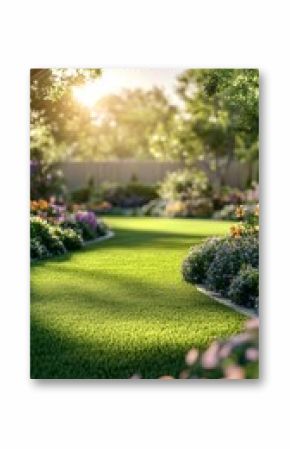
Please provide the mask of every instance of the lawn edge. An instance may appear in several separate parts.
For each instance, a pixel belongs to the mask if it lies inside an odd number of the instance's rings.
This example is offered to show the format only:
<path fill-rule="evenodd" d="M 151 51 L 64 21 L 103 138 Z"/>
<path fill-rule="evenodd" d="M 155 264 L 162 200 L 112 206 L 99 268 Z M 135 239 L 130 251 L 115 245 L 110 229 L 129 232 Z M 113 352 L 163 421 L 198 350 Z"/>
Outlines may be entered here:
<path fill-rule="evenodd" d="M 235 304 L 229 299 L 220 295 L 217 293 L 211 290 L 207 289 L 204 285 L 200 284 L 196 284 L 196 287 L 198 291 L 204 294 L 217 302 L 226 306 L 236 311 L 237 312 L 249 317 L 256 317 L 258 316 L 257 312 L 253 309 L 249 309 Z"/>

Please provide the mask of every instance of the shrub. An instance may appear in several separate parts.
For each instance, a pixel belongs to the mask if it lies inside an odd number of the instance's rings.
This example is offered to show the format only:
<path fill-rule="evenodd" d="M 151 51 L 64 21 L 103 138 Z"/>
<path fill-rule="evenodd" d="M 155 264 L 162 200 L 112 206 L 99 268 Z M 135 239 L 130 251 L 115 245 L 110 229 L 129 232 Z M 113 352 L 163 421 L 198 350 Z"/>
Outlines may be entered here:
<path fill-rule="evenodd" d="M 48 222 L 39 217 L 31 217 L 30 223 L 31 241 L 30 246 L 32 258 L 42 258 L 54 255 L 64 254 L 68 250 L 74 250 L 82 247 L 83 243 L 81 235 L 75 230 L 69 228 L 65 229 L 59 226 L 49 224 Z"/>
<path fill-rule="evenodd" d="M 78 228 L 79 229 L 84 240 L 91 240 L 97 237 L 98 233 L 97 230 L 97 226 L 98 224 L 96 216 L 94 212 L 86 211 L 78 211 L 74 216 L 74 218 Z"/>
<path fill-rule="evenodd" d="M 83 240 L 80 234 L 80 233 L 75 230 L 67 228 L 68 229 L 63 229 L 59 227 L 55 230 L 56 234 L 62 242 L 67 250 L 73 250 L 80 249 L 83 245 Z"/>
<path fill-rule="evenodd" d="M 183 201 L 179 200 L 167 203 L 165 210 L 165 215 L 171 217 L 207 217 L 211 216 L 213 211 L 213 207 L 211 199 L 207 198 L 198 198 L 194 200 L 189 200 Z"/>
<path fill-rule="evenodd" d="M 39 217 L 31 217 L 30 222 L 30 226 L 31 240 L 37 238 L 39 241 L 47 250 L 51 255 L 59 255 L 65 253 L 66 249 L 63 243 L 59 237 L 56 232 L 57 227 L 55 227 L 47 223 L 46 221 Z"/>
<path fill-rule="evenodd" d="M 184 169 L 186 170 L 181 170 L 167 174 L 166 178 L 161 184 L 158 192 L 161 198 L 166 199 L 164 200 L 174 201 L 178 200 L 182 201 L 191 200 L 195 200 L 198 198 L 206 198 L 210 196 L 211 191 L 208 179 L 204 172 L 198 170 L 194 170 Z"/>
<path fill-rule="evenodd" d="M 205 281 L 206 285 L 212 289 L 223 294 L 227 294 L 228 289 L 232 280 L 238 273 L 243 265 L 248 264 L 258 269 L 259 259 L 259 247 L 258 238 L 255 236 L 247 236 L 242 238 L 235 238 L 231 237 L 224 239 L 221 245 L 219 245 L 216 251 L 215 256 L 209 267 Z"/>
<path fill-rule="evenodd" d="M 241 189 L 231 187 L 229 186 L 222 186 L 219 191 L 214 193 L 213 195 L 213 199 L 214 205 L 215 210 L 221 209 L 225 206 L 230 205 L 236 206 L 245 202 L 246 198 L 246 192 L 239 190 Z"/>
<path fill-rule="evenodd" d="M 166 203 L 164 215 L 171 217 L 208 217 L 212 215 L 213 209 L 213 203 L 210 197 L 211 191 L 209 184 L 208 179 L 204 173 L 198 170 L 193 171 L 187 169 L 167 174 L 166 178 L 161 184 L 158 192 L 161 198 L 166 201 Z"/>
<path fill-rule="evenodd" d="M 80 211 L 75 214 L 75 221 L 78 223 L 82 223 L 86 224 L 93 232 L 96 229 L 97 225 L 97 219 L 95 214 L 93 213 L 95 212 L 87 211 Z"/>
<path fill-rule="evenodd" d="M 76 190 L 71 193 L 71 200 L 76 203 L 81 204 L 89 202 L 92 198 L 95 192 L 95 189 L 94 180 L 91 176 L 88 181 L 86 186 L 82 188 L 80 188 Z"/>
<path fill-rule="evenodd" d="M 235 303 L 244 306 L 254 308 L 258 308 L 259 286 L 259 273 L 258 269 L 251 266 L 252 265 L 248 265 L 242 267 L 236 277 L 234 277 L 230 285 L 228 293 L 228 297 Z"/>
<path fill-rule="evenodd" d="M 38 238 L 34 237 L 35 238 L 31 238 L 30 243 L 30 255 L 31 259 L 41 259 L 49 256 L 49 254 L 46 247 L 44 246 Z"/>
<path fill-rule="evenodd" d="M 156 186 L 147 185 L 136 182 L 130 182 L 129 184 L 123 185 L 116 184 L 106 185 L 103 186 L 101 195 L 105 201 L 109 202 L 113 206 L 128 208 L 140 207 L 147 203 L 151 200 L 157 198 L 157 193 Z"/>
<path fill-rule="evenodd" d="M 182 267 L 182 274 L 185 281 L 191 283 L 202 283 L 205 279 L 207 271 L 215 256 L 218 247 L 222 244 L 223 240 L 218 238 L 211 238 L 206 241 L 203 245 L 197 246 L 192 247 L 188 255 L 183 262 Z"/>

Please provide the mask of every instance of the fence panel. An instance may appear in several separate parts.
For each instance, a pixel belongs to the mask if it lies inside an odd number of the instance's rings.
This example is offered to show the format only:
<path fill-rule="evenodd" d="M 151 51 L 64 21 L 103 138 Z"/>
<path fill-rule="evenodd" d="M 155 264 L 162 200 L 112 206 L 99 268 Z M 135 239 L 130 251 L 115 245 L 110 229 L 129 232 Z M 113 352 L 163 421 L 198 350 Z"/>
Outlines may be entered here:
<path fill-rule="evenodd" d="M 68 189 L 71 191 L 85 186 L 90 178 L 93 178 L 96 185 L 106 182 L 126 183 L 134 178 L 143 183 L 147 184 L 151 184 L 159 182 L 163 180 L 167 173 L 175 171 L 183 167 L 182 162 L 168 161 L 147 161 L 122 160 L 118 161 L 104 161 L 82 162 L 67 162 L 60 165 L 65 177 Z M 250 177 L 258 171 L 257 164 L 243 164 L 234 160 L 231 164 L 225 178 L 226 183 L 231 186 L 241 188 L 245 188 Z"/>

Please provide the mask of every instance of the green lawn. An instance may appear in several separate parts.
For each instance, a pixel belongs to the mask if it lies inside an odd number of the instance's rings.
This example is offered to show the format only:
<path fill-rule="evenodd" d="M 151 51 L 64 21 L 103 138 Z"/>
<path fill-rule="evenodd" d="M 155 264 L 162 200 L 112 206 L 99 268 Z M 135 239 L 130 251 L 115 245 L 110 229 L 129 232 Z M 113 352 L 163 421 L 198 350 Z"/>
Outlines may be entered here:
<path fill-rule="evenodd" d="M 239 331 L 245 318 L 233 311 L 211 300 L 183 281 L 180 272 L 180 265 L 190 246 L 198 243 L 208 236 L 227 233 L 229 223 L 206 220 L 110 217 L 105 219 L 116 233 L 114 238 L 69 255 L 33 264 L 31 271 L 31 378 L 127 378 L 137 373 L 146 378 L 154 378 L 167 374 L 177 376 L 183 366 L 185 353 L 193 345 L 200 348 L 205 347 L 214 337 L 224 337 Z"/>

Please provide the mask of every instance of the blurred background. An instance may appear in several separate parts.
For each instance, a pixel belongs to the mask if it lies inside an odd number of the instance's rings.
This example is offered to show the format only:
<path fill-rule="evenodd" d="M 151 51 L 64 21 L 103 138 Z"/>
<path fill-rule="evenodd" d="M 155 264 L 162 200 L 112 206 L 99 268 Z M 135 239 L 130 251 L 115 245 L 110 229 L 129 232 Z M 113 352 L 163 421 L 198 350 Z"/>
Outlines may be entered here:
<path fill-rule="evenodd" d="M 259 75 L 257 69 L 145 69 L 31 69 L 31 200 L 43 199 L 51 202 L 88 209 L 100 214 L 138 215 L 196 217 L 212 217 L 224 219 L 235 219 L 234 209 L 237 204 L 254 205 L 258 200 Z"/>

